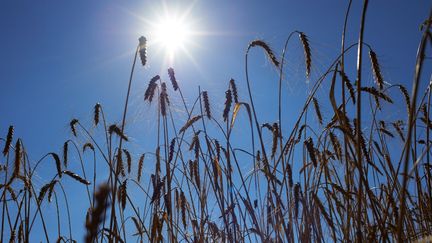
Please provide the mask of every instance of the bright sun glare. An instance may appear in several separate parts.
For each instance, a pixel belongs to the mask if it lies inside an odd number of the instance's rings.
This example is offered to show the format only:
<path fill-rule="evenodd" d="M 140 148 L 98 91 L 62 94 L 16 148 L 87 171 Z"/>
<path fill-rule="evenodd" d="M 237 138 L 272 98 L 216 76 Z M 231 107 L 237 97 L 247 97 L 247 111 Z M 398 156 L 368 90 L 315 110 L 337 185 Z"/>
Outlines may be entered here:
<path fill-rule="evenodd" d="M 178 19 L 171 18 L 167 18 L 162 20 L 156 24 L 155 29 L 155 42 L 160 43 L 162 47 L 166 49 L 170 55 L 174 55 L 176 51 L 182 48 L 185 48 L 186 43 L 189 41 L 190 35 L 190 30 L 188 25 L 182 21 Z"/>
<path fill-rule="evenodd" d="M 165 53 L 165 61 L 172 62 L 177 54 L 181 51 L 185 54 L 190 55 L 189 50 L 193 37 L 193 31 L 192 26 L 190 20 L 187 19 L 185 15 L 181 16 L 176 15 L 171 13 L 172 14 L 167 14 L 161 15 L 161 17 L 152 23 L 152 31 L 153 42 L 161 51 Z"/>

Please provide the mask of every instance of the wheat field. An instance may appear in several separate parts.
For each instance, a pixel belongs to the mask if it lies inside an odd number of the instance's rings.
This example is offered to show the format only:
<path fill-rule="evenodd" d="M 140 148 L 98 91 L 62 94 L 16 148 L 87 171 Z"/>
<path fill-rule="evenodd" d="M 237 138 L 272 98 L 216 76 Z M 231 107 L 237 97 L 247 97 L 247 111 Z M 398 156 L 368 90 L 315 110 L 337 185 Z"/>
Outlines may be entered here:
<path fill-rule="evenodd" d="M 51 152 L 35 161 L 31 160 L 23 140 L 14 136 L 14 125 L 1 132 L 0 144 L 2 148 L 1 167 L 1 242 L 32 242 L 36 234 L 47 242 L 223 242 L 430 242 L 432 238 L 432 186 L 431 139 L 432 123 L 430 119 L 431 97 L 430 68 L 425 68 L 432 41 L 432 15 L 425 16 L 420 35 L 415 67 L 406 67 L 414 76 L 410 86 L 385 81 L 379 55 L 372 42 L 366 43 L 363 38 L 368 1 L 364 1 L 356 43 L 345 43 L 345 31 L 353 27 L 344 22 L 340 51 L 322 73 L 312 75 L 315 59 L 307 32 L 293 31 L 287 38 L 280 54 L 266 40 L 258 39 L 245 43 L 244 64 L 244 83 L 233 79 L 227 80 L 223 101 L 212 100 L 213 91 L 196 87 L 196 97 L 184 97 L 182 82 L 175 77 L 181 70 L 165 67 L 166 73 L 155 74 L 149 81 L 140 101 L 154 108 L 155 136 L 143 138 L 154 144 L 154 150 L 135 152 L 132 137 L 139 137 L 127 131 L 131 112 L 129 99 L 135 70 L 147 65 L 147 39 L 140 36 L 135 52 L 120 122 L 115 123 L 106 119 L 103 103 L 94 105 L 90 124 L 72 118 L 68 126 L 71 136 L 62 145 L 62 154 Z M 290 52 L 288 44 L 295 42 L 301 47 L 304 79 L 310 79 L 310 89 L 299 114 L 289 114 L 295 123 L 288 129 L 282 114 L 287 105 L 282 102 L 285 58 Z M 269 121 L 255 107 L 261 100 L 256 98 L 249 65 L 251 52 L 263 52 L 278 75 L 278 89 L 272 91 L 277 98 L 275 120 Z M 69 213 L 77 198 L 63 185 L 73 183 L 86 193 L 81 200 L 88 209 L 79 216 Z M 49 165 L 57 171 L 41 186 L 34 183 L 39 171 Z M 71 217 L 80 217 L 83 225 L 75 225 L 83 235 L 71 230 Z M 372 73 L 374 85 L 370 86 L 364 80 L 365 67 Z M 379 115 L 399 108 L 404 111 L 389 118 Z M 78 158 L 79 166 L 71 167 L 70 157 Z M 347 65 L 355 67 L 355 72 L 347 71 Z M 238 134 L 245 135 L 247 140 L 239 140 Z M 47 204 L 56 210 L 47 211 Z"/>

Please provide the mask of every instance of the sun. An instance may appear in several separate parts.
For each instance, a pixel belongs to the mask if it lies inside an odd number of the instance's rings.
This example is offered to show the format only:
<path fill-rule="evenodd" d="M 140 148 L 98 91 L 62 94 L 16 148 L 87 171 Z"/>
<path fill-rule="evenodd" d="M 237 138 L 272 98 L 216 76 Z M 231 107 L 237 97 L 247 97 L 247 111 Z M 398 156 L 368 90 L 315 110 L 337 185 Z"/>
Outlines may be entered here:
<path fill-rule="evenodd" d="M 159 17 L 152 23 L 151 32 L 152 40 L 153 44 L 159 48 L 163 53 L 165 51 L 166 61 L 171 62 L 174 60 L 176 55 L 181 51 L 187 54 L 189 53 L 191 45 L 193 41 L 193 37 L 194 33 L 192 23 L 191 21 L 187 19 L 185 15 L 177 15 L 173 13 L 170 14 L 166 13 Z"/>
<path fill-rule="evenodd" d="M 135 12 L 129 12 L 138 19 L 135 32 L 146 37 L 148 41 L 147 45 L 153 56 L 158 61 L 162 62 L 162 66 L 175 66 L 175 64 L 183 63 L 187 62 L 195 66 L 199 65 L 195 59 L 195 55 L 200 55 L 199 51 L 205 49 L 204 41 L 208 36 L 213 34 L 204 29 L 205 22 L 202 16 L 194 12 L 195 0 L 188 4 L 169 4 L 162 0 L 160 4 L 154 5 L 153 7 L 146 10 L 147 15 L 139 14 Z"/>
<path fill-rule="evenodd" d="M 178 51 L 185 48 L 187 43 L 190 39 L 191 30 L 189 25 L 180 19 L 173 18 L 169 16 L 168 18 L 162 19 L 156 23 L 155 27 L 155 42 L 160 44 L 170 55 L 174 55 Z"/>

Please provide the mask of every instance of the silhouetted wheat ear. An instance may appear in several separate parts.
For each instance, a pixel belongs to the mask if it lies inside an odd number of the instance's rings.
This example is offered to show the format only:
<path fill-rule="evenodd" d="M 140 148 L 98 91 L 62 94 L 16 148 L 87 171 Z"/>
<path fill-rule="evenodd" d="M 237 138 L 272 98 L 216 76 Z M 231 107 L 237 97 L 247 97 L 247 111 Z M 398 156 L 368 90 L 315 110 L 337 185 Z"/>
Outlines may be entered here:
<path fill-rule="evenodd" d="M 381 73 L 380 66 L 377 59 L 376 53 L 372 50 L 369 51 L 369 56 L 371 61 L 372 69 L 375 80 L 379 89 L 382 90 L 383 88 L 384 82 L 383 77 Z"/>
<path fill-rule="evenodd" d="M 190 178 L 194 178 L 194 172 L 195 172 L 194 168 L 194 164 L 192 163 L 195 163 L 191 160 L 188 161 L 189 169 L 189 174 Z"/>
<path fill-rule="evenodd" d="M 401 138 L 404 143 L 405 141 L 405 139 L 403 130 L 402 125 L 403 127 L 403 122 L 402 120 L 398 120 L 398 121 L 392 123 L 393 126 Z"/>
<path fill-rule="evenodd" d="M 153 189 L 153 194 L 151 200 L 151 204 L 157 200 L 159 199 L 161 192 L 162 187 L 164 183 L 163 181 L 160 181 L 160 179 L 156 179 L 154 180 Z M 155 176 L 152 177 L 155 178 Z"/>
<path fill-rule="evenodd" d="M 382 92 L 377 90 L 375 87 L 362 87 L 361 90 L 371 94 L 375 97 L 380 98 L 390 103 L 393 103 L 393 100 L 388 96 Z"/>
<path fill-rule="evenodd" d="M 125 209 L 127 200 L 127 179 L 125 179 L 121 185 L 120 185 L 118 193 L 118 199 L 121 203 L 121 206 L 123 210 Z"/>
<path fill-rule="evenodd" d="M 258 46 L 264 49 L 269 59 L 270 59 L 274 66 L 279 67 L 279 63 L 280 64 L 276 57 L 274 53 L 268 44 L 261 40 L 254 40 L 249 44 L 249 48 L 248 49 L 252 47 Z"/>
<path fill-rule="evenodd" d="M 175 139 L 177 138 L 173 138 L 170 143 L 169 150 L 168 162 L 170 163 L 172 160 L 174 155 L 175 143 Z"/>
<path fill-rule="evenodd" d="M 83 151 L 84 153 L 87 148 L 92 150 L 93 152 L 95 148 L 94 147 L 89 141 L 87 144 L 86 142 L 83 146 Z"/>
<path fill-rule="evenodd" d="M 96 105 L 94 107 L 94 125 L 97 126 L 99 122 L 100 118 L 100 113 L 101 107 L 100 103 L 96 103 Z"/>
<path fill-rule="evenodd" d="M 385 128 L 380 128 L 379 130 L 383 133 L 391 137 L 392 139 L 394 136 L 390 131 Z"/>
<path fill-rule="evenodd" d="M 349 119 L 346 114 L 347 113 L 340 113 L 341 118 L 343 121 L 342 129 L 344 133 L 345 133 L 349 136 L 354 136 L 355 134 L 353 130 L 352 126 Z"/>
<path fill-rule="evenodd" d="M 67 175 L 77 181 L 85 185 L 90 185 L 91 183 L 87 180 L 86 180 L 75 173 L 72 172 L 68 170 L 64 170 L 63 172 L 62 170 L 62 173 Z"/>
<path fill-rule="evenodd" d="M 341 75 L 342 80 L 345 84 L 348 90 L 353 103 L 354 104 L 355 104 L 355 100 L 356 101 L 354 89 L 351 82 L 348 77 L 345 73 L 346 72 L 340 71 L 339 70 L 340 77 Z"/>
<path fill-rule="evenodd" d="M 269 123 L 265 123 L 261 125 L 262 128 L 266 128 L 271 132 L 273 132 L 273 128 L 272 125 L 269 124 Z"/>
<path fill-rule="evenodd" d="M 109 197 L 108 197 L 110 189 L 109 189 L 108 185 L 104 184 L 102 184 L 98 189 L 95 195 L 96 206 L 91 211 L 90 217 L 87 218 L 86 223 L 86 227 L 87 233 L 85 237 L 85 242 L 88 243 L 93 243 L 98 234 L 98 229 L 100 224 L 101 224 L 104 219 L 103 214 L 108 208 L 110 203 L 109 202 Z"/>
<path fill-rule="evenodd" d="M 155 92 L 155 90 L 157 86 L 157 81 L 160 80 L 160 76 L 159 75 L 155 75 L 150 81 L 144 95 L 144 100 L 149 100 L 147 101 L 152 102 L 153 97 Z"/>
<path fill-rule="evenodd" d="M 169 198 L 170 194 L 169 193 L 165 193 L 163 196 L 164 199 L 165 209 L 167 213 L 167 215 L 171 215 L 171 205 L 172 205 L 170 200 L 172 199 Z"/>
<path fill-rule="evenodd" d="M 54 191 L 54 187 L 55 185 L 58 181 L 59 180 L 54 180 L 54 183 L 51 184 L 48 190 L 48 202 L 51 202 L 52 200 L 52 196 Z"/>
<path fill-rule="evenodd" d="M 150 241 L 151 242 L 159 242 L 159 227 L 160 229 L 162 224 L 163 226 L 163 220 L 162 223 L 160 222 L 159 217 L 157 213 L 156 213 L 154 214 L 153 215 L 153 219 L 151 224 Z"/>
<path fill-rule="evenodd" d="M 21 141 L 19 138 L 16 142 L 15 149 L 15 158 L 14 169 L 12 177 L 16 177 L 18 176 L 20 172 L 20 168 L 22 156 L 22 148 Z"/>
<path fill-rule="evenodd" d="M 218 160 L 220 159 L 221 146 L 218 140 L 216 139 L 214 139 L 214 142 L 216 151 L 216 155 Z"/>
<path fill-rule="evenodd" d="M 360 142 L 361 148 L 364 154 L 364 156 L 366 160 L 369 164 L 372 164 L 371 157 L 370 159 L 368 148 L 367 150 L 366 141 L 364 138 L 363 132 L 361 130 L 360 132 Z"/>
<path fill-rule="evenodd" d="M 381 147 L 374 139 L 373 142 L 376 149 L 381 156 L 383 156 L 383 151 L 382 153 Z"/>
<path fill-rule="evenodd" d="M 137 177 L 137 181 L 140 182 L 142 174 L 143 164 L 145 158 L 145 154 L 142 154 L 140 157 L 138 164 L 138 170 Z"/>
<path fill-rule="evenodd" d="M 185 230 L 187 225 L 186 220 L 186 209 L 187 201 L 184 193 L 183 190 L 181 190 L 180 195 L 180 202 L 181 202 L 180 206 L 181 210 L 181 213 L 182 223 Z"/>
<path fill-rule="evenodd" d="M 181 201 L 179 191 L 176 187 L 174 190 L 174 195 L 175 193 L 174 197 L 175 207 L 178 211 L 179 209 L 180 209 Z M 178 212 L 177 210 L 177 214 Z"/>
<path fill-rule="evenodd" d="M 256 154 L 255 158 L 256 156 L 256 163 L 257 167 L 260 167 L 261 158 L 261 154 L 260 150 L 257 150 Z"/>
<path fill-rule="evenodd" d="M 353 131 L 353 135 L 356 136 L 357 132 L 356 128 L 357 130 L 357 118 L 353 118 L 353 124 L 354 130 Z"/>
<path fill-rule="evenodd" d="M 55 183 L 57 183 L 57 180 L 54 180 L 44 185 L 41 189 L 39 193 L 39 195 L 37 200 L 40 204 L 41 203 L 49 188 L 54 187 Z"/>
<path fill-rule="evenodd" d="M 379 120 L 378 123 L 381 129 L 385 129 L 386 131 L 387 127 L 386 129 L 386 124 L 384 120 Z"/>
<path fill-rule="evenodd" d="M 167 112 L 167 105 L 169 105 L 168 93 L 167 92 L 166 84 L 164 81 L 161 85 L 160 103 L 161 112 L 162 116 L 166 116 Z"/>
<path fill-rule="evenodd" d="M 336 136 L 331 132 L 329 134 L 331 143 L 332 143 L 333 148 L 338 159 L 340 160 L 342 156 L 342 150 L 341 145 Z"/>
<path fill-rule="evenodd" d="M 78 122 L 78 120 L 76 119 L 72 119 L 70 123 L 70 127 L 72 132 L 75 137 L 77 136 L 76 129 L 76 125 Z"/>
<path fill-rule="evenodd" d="M 200 146 L 199 137 L 199 132 L 196 132 L 194 136 L 190 145 L 189 150 L 189 151 L 194 150 L 195 158 L 197 161 L 199 157 L 199 150 Z"/>
<path fill-rule="evenodd" d="M 59 156 L 55 153 L 49 153 L 49 155 L 51 155 L 55 162 L 56 167 L 58 176 L 61 178 L 62 176 L 61 164 Z"/>
<path fill-rule="evenodd" d="M 308 78 L 310 77 L 311 67 L 311 51 L 308 38 L 303 32 L 300 32 L 299 35 L 300 40 L 303 46 L 304 54 L 305 58 L 306 72 L 307 79 Z"/>
<path fill-rule="evenodd" d="M 294 186 L 294 214 L 295 218 L 298 218 L 299 202 L 300 202 L 301 192 L 301 188 L 299 183 L 296 183 Z"/>
<path fill-rule="evenodd" d="M 5 146 L 3 150 L 3 155 L 6 156 L 8 154 L 10 147 L 11 144 L 13 139 L 14 128 L 13 126 L 9 126 L 8 132 L 6 138 Z"/>
<path fill-rule="evenodd" d="M 313 194 L 312 196 L 315 202 L 316 205 L 317 203 L 319 210 L 320 210 L 322 215 L 323 215 L 325 220 L 326 220 L 328 225 L 333 228 L 333 222 L 325 209 L 325 208 L 321 201 L 317 195 L 318 194 Z"/>
<path fill-rule="evenodd" d="M 126 175 L 123 162 L 122 150 L 119 149 L 117 152 L 116 156 L 117 162 L 117 171 L 120 172 L 123 177 L 127 176 Z"/>
<path fill-rule="evenodd" d="M 302 134 L 304 130 L 307 126 L 306 124 L 303 124 L 298 131 L 297 138 L 298 142 L 301 138 Z"/>
<path fill-rule="evenodd" d="M 199 171 L 199 164 L 198 160 L 194 160 L 196 161 L 192 164 L 195 166 L 193 166 L 195 178 L 196 186 L 197 184 L 198 189 L 201 188 L 201 183 Z"/>
<path fill-rule="evenodd" d="M 139 39 L 139 52 L 141 61 L 143 66 L 145 66 L 147 61 L 147 39 L 145 37 L 141 36 Z"/>
<path fill-rule="evenodd" d="M 230 79 L 230 85 L 232 92 L 232 93 L 234 100 L 235 103 L 239 103 L 238 94 L 238 92 L 236 84 L 234 79 Z"/>
<path fill-rule="evenodd" d="M 176 79 L 174 70 L 173 68 L 169 68 L 168 70 L 168 74 L 173 87 L 174 91 L 177 91 L 179 87 Z"/>
<path fill-rule="evenodd" d="M 66 168 L 68 164 L 68 141 L 66 141 L 63 146 L 63 163 Z"/>
<path fill-rule="evenodd" d="M 213 171 L 214 181 L 215 185 L 218 189 L 215 190 L 218 190 L 219 188 L 219 186 L 218 179 L 220 175 L 221 177 L 221 170 L 220 166 L 219 161 L 216 156 L 213 160 Z"/>
<path fill-rule="evenodd" d="M 288 184 L 290 188 L 292 188 L 294 184 L 293 183 L 292 173 L 292 169 L 290 164 L 287 164 L 286 170 L 288 178 Z"/>
<path fill-rule="evenodd" d="M 141 223 L 139 222 L 137 218 L 132 216 L 132 218 L 131 216 L 133 222 L 134 222 L 135 227 L 137 231 L 138 236 L 139 235 L 143 235 L 144 234 L 144 230 Z"/>
<path fill-rule="evenodd" d="M 314 96 L 313 98 L 313 102 L 316 113 L 316 115 L 320 124 L 322 125 L 323 123 L 322 113 L 321 113 L 319 104 L 316 98 Z"/>
<path fill-rule="evenodd" d="M 204 106 L 205 113 L 209 120 L 210 118 L 211 120 L 211 112 L 210 108 L 209 99 L 207 91 L 203 91 L 202 94 Z"/>
<path fill-rule="evenodd" d="M 312 138 L 310 136 L 308 139 L 304 141 L 304 143 L 308 152 L 310 158 L 315 168 L 317 166 L 317 162 L 315 150 Z"/>
<path fill-rule="evenodd" d="M 121 130 L 116 124 L 113 124 L 109 126 L 108 133 L 109 133 L 111 137 L 113 133 L 122 138 L 123 140 L 128 141 L 127 135 L 126 137 L 124 134 Z"/>
<path fill-rule="evenodd" d="M 197 121 L 203 117 L 200 115 L 196 115 L 198 116 L 195 116 L 189 119 L 186 123 L 179 131 L 179 133 L 185 132 L 187 129 Z"/>
<path fill-rule="evenodd" d="M 131 155 L 127 149 L 123 149 L 124 154 L 125 153 L 127 160 L 127 166 L 128 174 L 132 173 L 131 172 L 131 169 L 132 159 Z"/>
<path fill-rule="evenodd" d="M 225 121 L 229 120 L 228 119 L 230 109 L 232 102 L 232 98 L 231 91 L 229 88 L 225 93 L 226 98 L 225 103 L 225 107 L 223 113 L 224 122 Z"/>
<path fill-rule="evenodd" d="M 404 97 L 404 100 L 406 104 L 408 113 L 410 112 L 410 97 L 408 92 L 406 88 L 402 85 L 398 85 L 399 89 Z"/>

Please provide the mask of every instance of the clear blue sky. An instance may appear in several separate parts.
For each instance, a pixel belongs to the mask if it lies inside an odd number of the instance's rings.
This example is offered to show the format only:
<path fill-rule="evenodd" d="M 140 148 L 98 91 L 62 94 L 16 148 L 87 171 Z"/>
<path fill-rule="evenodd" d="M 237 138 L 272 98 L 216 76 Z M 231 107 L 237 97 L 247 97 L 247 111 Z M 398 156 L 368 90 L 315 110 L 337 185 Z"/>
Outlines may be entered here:
<path fill-rule="evenodd" d="M 155 1 L 0 1 L 0 135 L 5 136 L 9 125 L 15 125 L 16 137 L 21 137 L 32 160 L 38 159 L 46 153 L 52 151 L 60 153 L 62 144 L 70 135 L 68 124 L 72 117 L 91 125 L 92 107 L 97 101 L 102 104 L 111 122 L 119 122 L 134 50 L 141 35 L 150 36 L 150 31 L 144 19 L 151 21 L 161 14 L 161 2 Z M 236 79 L 243 99 L 248 102 L 244 77 L 244 53 L 248 43 L 253 39 L 260 38 L 269 42 L 279 56 L 285 39 L 292 30 L 304 31 L 310 37 L 313 59 L 312 83 L 339 53 L 342 26 L 347 1 L 196 1 L 191 9 L 190 18 L 194 20 L 197 30 L 205 34 L 195 37 L 196 47 L 188 48 L 194 61 L 179 53 L 173 65 L 183 90 L 189 99 L 195 98 L 198 92 L 197 86 L 209 91 L 216 114 L 221 114 L 225 89 L 230 78 Z M 420 38 L 419 26 L 428 15 L 431 2 L 426 0 L 408 1 L 370 1 L 366 22 L 365 41 L 372 45 L 381 62 L 383 73 L 387 82 L 409 84 L 412 80 L 416 49 Z M 143 102 L 143 93 L 150 78 L 159 73 L 167 80 L 166 70 L 169 66 L 163 66 L 163 55 L 150 47 L 148 53 L 149 64 L 146 68 L 138 67 L 134 80 L 127 132 L 134 134 L 132 146 L 137 154 L 142 150 L 154 150 L 144 143 L 149 128 L 157 126 L 147 112 L 152 109 Z M 263 122 L 273 122 L 277 119 L 275 111 L 276 107 L 271 105 L 276 100 L 277 74 L 260 51 L 253 51 L 251 56 L 252 78 L 255 85 L 254 92 L 260 103 L 257 108 L 265 114 L 272 112 Z M 289 113 L 296 115 L 308 92 L 308 85 L 303 75 L 304 67 L 300 43 L 295 39 L 290 46 L 286 73 L 291 79 L 283 85 L 286 105 L 285 118 L 289 124 Z M 357 39 L 361 6 L 361 1 L 354 1 L 348 28 L 347 43 L 354 43 Z M 188 1 L 167 1 L 166 5 L 181 12 L 193 4 Z M 373 84 L 371 70 L 365 69 L 365 84 Z M 326 88 L 319 95 L 326 98 Z M 80 229 L 82 222 L 74 227 Z M 351 69 L 356 63 L 351 62 Z M 284 129 L 289 130 L 288 124 Z"/>
<path fill-rule="evenodd" d="M 154 19 L 160 12 L 161 4 L 153 1 L 129 1 L 125 2 L 105 1 L 76 1 L 70 2 L 42 1 L 37 3 L 25 2 L 1 1 L 0 6 L 0 27 L 2 31 L 0 42 L 0 72 L 1 76 L 0 105 L 0 127 L 4 134 L 10 124 L 16 125 L 16 135 L 22 137 L 35 158 L 47 151 L 56 149 L 68 134 L 67 124 L 71 118 L 87 119 L 95 102 L 102 102 L 111 118 L 119 120 L 134 48 L 138 37 L 149 32 L 143 19 Z M 342 1 L 274 1 L 263 4 L 246 1 L 196 1 L 190 15 L 198 24 L 198 30 L 212 34 L 199 37 L 196 42 L 199 46 L 190 50 L 199 67 L 194 65 L 187 57 L 181 58 L 173 66 L 180 77 L 191 89 L 182 88 L 195 94 L 198 83 L 203 89 L 212 90 L 213 95 L 223 95 L 227 81 L 233 76 L 242 88 L 244 77 L 244 51 L 249 41 L 258 38 L 266 39 L 279 55 L 286 36 L 293 30 L 303 30 L 310 38 L 314 57 L 315 71 L 319 72 L 339 52 L 340 36 L 346 3 Z M 382 63 L 384 73 L 389 82 L 409 82 L 413 73 L 400 73 L 402 69 L 413 65 L 419 36 L 418 26 L 428 13 L 430 1 L 390 1 L 370 1 L 367 17 L 365 40 L 373 45 Z M 167 69 L 161 65 L 162 55 L 153 55 L 156 51 L 149 49 L 149 67 L 136 73 L 133 92 L 137 104 L 150 77 Z M 353 6 L 347 40 L 348 44 L 356 41 L 360 11 L 360 2 L 356 1 Z M 192 4 L 188 2 L 168 1 L 167 6 L 178 6 L 181 11 Z M 257 64 L 266 65 L 262 54 L 256 51 Z M 271 66 L 259 69 L 261 75 L 267 75 Z M 293 49 L 299 49 L 300 45 L 295 42 Z M 294 68 L 302 65 L 296 62 Z"/>

